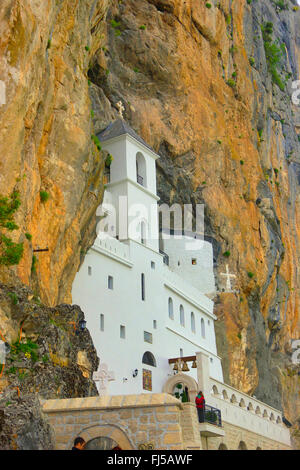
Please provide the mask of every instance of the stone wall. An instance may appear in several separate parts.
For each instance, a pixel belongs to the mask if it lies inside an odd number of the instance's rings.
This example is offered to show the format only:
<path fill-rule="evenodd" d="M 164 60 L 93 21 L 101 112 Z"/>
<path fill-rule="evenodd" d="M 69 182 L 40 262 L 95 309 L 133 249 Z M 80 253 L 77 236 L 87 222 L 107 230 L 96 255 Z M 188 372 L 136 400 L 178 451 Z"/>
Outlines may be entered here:
<path fill-rule="evenodd" d="M 143 394 L 139 395 L 95 397 L 82 399 L 49 400 L 44 403 L 43 410 L 48 416 L 49 421 L 55 432 L 55 448 L 59 450 L 71 449 L 75 437 L 82 436 L 87 442 L 94 438 L 103 436 L 110 437 L 124 450 L 138 449 L 140 445 L 153 445 L 154 449 L 164 449 L 168 450 L 184 448 L 180 420 L 182 405 L 178 400 L 167 394 Z"/>
<path fill-rule="evenodd" d="M 237 450 L 242 441 L 248 450 L 255 450 L 259 448 L 263 450 L 280 450 L 291 449 L 288 446 L 276 441 L 233 425 L 223 422 L 223 428 L 217 428 L 226 434 L 222 437 L 206 437 L 200 431 L 196 408 L 193 403 L 183 403 L 167 393 L 160 394 L 147 394 L 120 396 L 95 397 L 58 400 L 47 400 L 43 406 L 43 411 L 47 416 L 55 435 L 55 449 L 60 450 L 71 449 L 75 437 L 80 436 L 84 438 L 86 442 L 99 437 L 107 437 L 113 440 L 124 450 L 135 450 L 150 447 L 154 450 L 218 450 L 221 443 L 229 450 Z"/>

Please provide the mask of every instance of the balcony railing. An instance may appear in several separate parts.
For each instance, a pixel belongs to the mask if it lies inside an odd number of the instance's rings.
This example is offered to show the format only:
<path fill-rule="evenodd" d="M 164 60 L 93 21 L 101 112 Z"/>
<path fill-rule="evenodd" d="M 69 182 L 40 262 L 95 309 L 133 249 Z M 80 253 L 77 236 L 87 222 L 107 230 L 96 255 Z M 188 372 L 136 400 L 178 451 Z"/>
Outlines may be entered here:
<path fill-rule="evenodd" d="M 204 410 L 204 422 L 209 422 L 207 423 L 213 424 L 220 427 L 222 426 L 221 415 L 221 411 L 218 409 L 208 405 L 205 405 Z"/>
<path fill-rule="evenodd" d="M 144 181 L 142 176 L 138 175 L 137 176 L 137 182 L 141 185 L 143 186 L 144 185 L 143 182 Z"/>
<path fill-rule="evenodd" d="M 164 264 L 165 264 L 169 266 L 169 256 L 164 252 L 160 249 L 159 251 L 161 255 L 162 253 L 163 257 L 163 260 Z"/>

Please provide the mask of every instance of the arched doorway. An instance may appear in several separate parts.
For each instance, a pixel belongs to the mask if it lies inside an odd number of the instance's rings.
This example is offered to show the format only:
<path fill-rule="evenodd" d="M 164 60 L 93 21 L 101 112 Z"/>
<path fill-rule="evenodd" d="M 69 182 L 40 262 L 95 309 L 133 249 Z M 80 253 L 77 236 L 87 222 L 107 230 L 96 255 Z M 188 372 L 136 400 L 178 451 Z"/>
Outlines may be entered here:
<path fill-rule="evenodd" d="M 118 446 L 123 450 L 133 450 L 135 449 L 129 438 L 125 432 L 119 427 L 114 425 L 105 424 L 103 425 L 93 426 L 82 429 L 81 431 L 71 438 L 66 448 L 69 449 L 72 447 L 75 437 L 82 437 L 87 444 L 87 450 L 91 450 L 95 449 L 100 450 L 112 449 L 113 447 Z"/>
<path fill-rule="evenodd" d="M 118 445 L 117 442 L 112 439 L 108 437 L 98 437 L 88 441 L 85 447 L 85 450 L 111 450 Z"/>
<path fill-rule="evenodd" d="M 227 446 L 223 443 L 222 442 L 219 446 L 218 450 L 228 450 Z"/>
<path fill-rule="evenodd" d="M 238 450 L 247 450 L 247 447 L 244 441 L 240 441 L 238 448 Z"/>
<path fill-rule="evenodd" d="M 179 373 L 169 378 L 168 379 L 163 387 L 163 392 L 168 393 L 175 396 L 174 392 L 176 389 L 177 384 L 181 384 L 183 389 L 188 395 L 188 400 L 193 403 L 198 392 L 198 387 L 197 383 L 193 378 L 186 374 L 179 372 Z"/>

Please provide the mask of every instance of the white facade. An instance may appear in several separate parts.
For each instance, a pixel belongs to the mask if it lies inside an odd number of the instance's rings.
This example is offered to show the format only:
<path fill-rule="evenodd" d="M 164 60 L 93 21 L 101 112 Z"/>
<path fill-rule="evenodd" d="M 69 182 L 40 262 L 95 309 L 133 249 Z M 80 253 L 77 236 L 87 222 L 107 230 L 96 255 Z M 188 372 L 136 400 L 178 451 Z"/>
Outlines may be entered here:
<path fill-rule="evenodd" d="M 115 238 L 100 233 L 85 259 L 74 281 L 72 294 L 74 303 L 80 305 L 86 316 L 87 325 L 102 363 L 106 363 L 115 376 L 115 381 L 109 382 L 109 394 L 125 394 L 148 393 L 143 387 L 143 369 L 152 372 L 152 392 L 161 392 L 168 376 L 173 375 L 173 365 L 169 366 L 168 359 L 185 356 L 194 356 L 196 351 L 202 351 L 210 356 L 210 376 L 219 381 L 223 381 L 221 361 L 217 355 L 214 325 L 213 302 L 204 294 L 214 292 L 214 283 L 211 245 L 206 241 L 202 252 L 191 252 L 180 266 L 175 266 L 175 252 L 180 252 L 183 261 L 185 244 L 191 239 L 184 237 L 173 244 L 171 239 L 164 246 L 165 253 L 170 254 L 171 267 L 164 264 L 165 258 L 159 251 L 158 222 L 155 161 L 158 157 L 154 152 L 130 135 L 126 134 L 114 137 L 102 143 L 102 147 L 113 156 L 110 172 L 110 182 L 106 188 L 103 205 L 105 214 L 115 214 L 117 221 L 107 224 L 116 228 Z M 152 353 L 156 366 L 143 362 L 144 353 Z M 127 204 L 119 209 L 119 196 L 127 198 Z M 192 368 L 186 373 L 197 380 L 197 370 Z M 137 234 L 131 233 L 132 226 L 138 226 Z M 192 259 L 196 256 L 197 264 L 192 266 Z M 124 235 L 124 218 L 128 224 Z M 138 373 L 135 378 L 133 373 L 137 368 Z M 137 208 L 136 204 L 142 204 L 143 208 Z M 115 207 L 107 207 L 108 202 Z M 142 230 L 140 222 L 144 223 Z"/>

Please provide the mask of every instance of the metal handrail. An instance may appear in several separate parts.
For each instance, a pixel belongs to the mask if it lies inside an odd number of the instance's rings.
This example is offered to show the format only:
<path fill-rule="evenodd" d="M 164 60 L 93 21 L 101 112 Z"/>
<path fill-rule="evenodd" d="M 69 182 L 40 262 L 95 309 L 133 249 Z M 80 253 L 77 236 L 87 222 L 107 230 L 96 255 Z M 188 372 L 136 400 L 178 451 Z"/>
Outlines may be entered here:
<path fill-rule="evenodd" d="M 221 415 L 221 411 L 218 409 L 211 406 L 205 404 L 204 407 L 204 422 L 207 422 L 216 425 L 220 427 L 222 426 Z"/>

